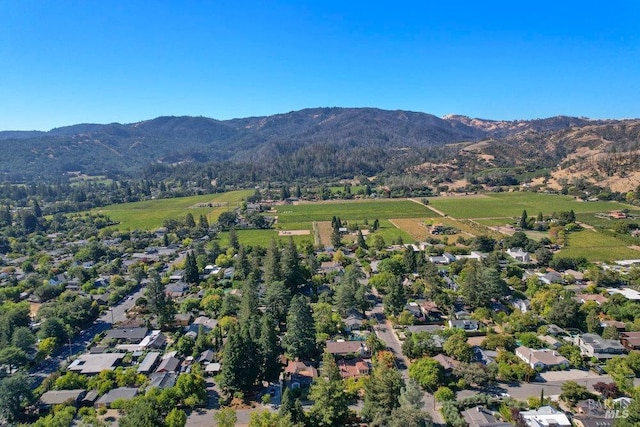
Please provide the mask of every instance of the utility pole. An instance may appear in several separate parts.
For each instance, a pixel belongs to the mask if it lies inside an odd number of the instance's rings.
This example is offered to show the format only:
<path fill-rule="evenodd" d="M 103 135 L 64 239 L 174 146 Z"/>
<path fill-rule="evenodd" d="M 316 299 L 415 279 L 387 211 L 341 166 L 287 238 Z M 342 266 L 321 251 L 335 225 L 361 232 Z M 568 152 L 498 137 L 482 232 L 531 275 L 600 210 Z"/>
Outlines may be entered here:
<path fill-rule="evenodd" d="M 72 356 L 72 351 L 71 338 L 68 338 L 69 350 L 69 361 L 71 360 Z"/>

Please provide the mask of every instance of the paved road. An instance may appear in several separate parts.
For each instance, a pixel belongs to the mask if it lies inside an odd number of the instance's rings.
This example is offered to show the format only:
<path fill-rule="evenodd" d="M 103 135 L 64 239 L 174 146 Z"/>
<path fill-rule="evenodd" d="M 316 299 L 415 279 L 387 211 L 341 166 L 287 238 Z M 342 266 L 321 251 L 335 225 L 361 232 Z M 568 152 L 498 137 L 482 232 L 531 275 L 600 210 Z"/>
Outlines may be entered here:
<path fill-rule="evenodd" d="M 386 345 L 389 350 L 392 351 L 398 360 L 399 370 L 405 382 L 408 382 L 408 367 L 411 361 L 403 355 L 402 350 L 401 343 L 394 331 L 391 322 L 384 316 L 382 303 L 377 303 L 368 314 L 377 320 L 378 324 L 373 327 L 376 334 Z M 446 423 L 443 418 L 432 394 L 426 392 L 423 398 L 424 408 L 431 416 L 435 427 L 444 427 Z"/>
<path fill-rule="evenodd" d="M 494 390 L 507 393 L 513 398 L 519 400 L 526 400 L 531 397 L 539 397 L 543 389 L 546 397 L 553 397 L 561 395 L 561 387 L 568 380 L 555 380 L 555 381 L 524 383 L 515 385 L 499 384 Z M 573 380 L 580 385 L 585 386 L 591 391 L 594 391 L 593 386 L 595 383 L 602 382 L 609 383 L 614 381 L 610 377 L 606 375 L 600 376 L 593 376 L 586 378 Z M 464 390 L 458 393 L 458 398 L 465 398 L 477 394 L 479 390 Z M 640 379 L 634 379 L 634 386 L 640 386 Z"/>

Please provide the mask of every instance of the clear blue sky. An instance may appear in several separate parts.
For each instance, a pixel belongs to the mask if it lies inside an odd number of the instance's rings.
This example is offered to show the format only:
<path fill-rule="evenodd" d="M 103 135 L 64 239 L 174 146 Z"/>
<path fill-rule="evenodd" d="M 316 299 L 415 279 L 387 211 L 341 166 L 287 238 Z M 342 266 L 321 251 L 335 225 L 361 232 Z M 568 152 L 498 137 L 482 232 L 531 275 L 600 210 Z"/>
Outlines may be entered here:
<path fill-rule="evenodd" d="M 133 122 L 165 115 L 199 115 L 221 119 L 272 114 L 318 106 L 367 107 L 421 111 L 441 116 L 451 113 L 494 119 L 529 119 L 561 114 L 599 118 L 640 117 L 640 1 L 599 2 L 589 1 L 484 2 L 386 1 L 196 1 L 6 0 L 0 3 L 0 129 L 47 129 L 75 123 Z"/>

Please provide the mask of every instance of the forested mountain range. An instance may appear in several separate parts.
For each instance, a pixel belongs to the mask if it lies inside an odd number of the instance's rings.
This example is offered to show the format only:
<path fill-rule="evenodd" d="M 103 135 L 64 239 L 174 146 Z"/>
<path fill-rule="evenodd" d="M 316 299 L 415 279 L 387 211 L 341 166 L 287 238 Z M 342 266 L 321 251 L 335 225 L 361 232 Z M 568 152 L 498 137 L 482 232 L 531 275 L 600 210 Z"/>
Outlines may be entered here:
<path fill-rule="evenodd" d="M 68 172 L 115 177 L 138 177 L 151 166 L 193 163 L 242 168 L 259 178 L 279 179 L 352 177 L 358 175 L 394 174 L 413 171 L 453 170 L 458 179 L 488 168 L 530 167 L 549 168 L 561 165 L 576 167 L 582 161 L 591 162 L 603 155 L 636 152 L 640 143 L 640 120 L 593 120 L 563 116 L 525 121 L 492 121 L 452 115 L 441 118 L 429 114 L 405 111 L 390 111 L 371 108 L 313 108 L 265 117 L 255 117 L 222 121 L 201 117 L 162 117 L 130 124 L 82 124 L 54 129 L 48 132 L 0 131 L 3 161 L 0 165 L 0 181 L 21 182 L 43 179 L 58 179 Z"/>

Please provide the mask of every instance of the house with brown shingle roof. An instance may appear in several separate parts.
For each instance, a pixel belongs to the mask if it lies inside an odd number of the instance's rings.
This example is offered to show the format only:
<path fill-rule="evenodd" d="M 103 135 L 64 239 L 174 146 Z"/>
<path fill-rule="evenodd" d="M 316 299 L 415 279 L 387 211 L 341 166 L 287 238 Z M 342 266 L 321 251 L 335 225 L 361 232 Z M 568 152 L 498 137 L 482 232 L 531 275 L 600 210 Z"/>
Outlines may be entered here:
<path fill-rule="evenodd" d="M 296 360 L 294 361 L 289 361 L 284 371 L 286 381 L 289 383 L 289 387 L 294 388 L 298 388 L 304 386 L 309 386 L 318 375 L 317 369 L 310 363 Z"/>
<path fill-rule="evenodd" d="M 360 358 L 356 359 L 342 359 L 337 362 L 341 377 L 344 379 L 349 378 L 358 378 L 362 376 L 370 375 L 370 366 L 368 362 Z"/>
<path fill-rule="evenodd" d="M 461 363 L 456 360 L 450 357 L 443 354 L 439 354 L 433 357 L 433 359 L 439 363 L 443 368 L 445 372 L 449 373 L 453 371 L 453 369 L 457 367 L 457 366 Z"/>
<path fill-rule="evenodd" d="M 620 341 L 623 346 L 629 350 L 640 350 L 640 332 L 621 332 L 620 335 Z"/>

